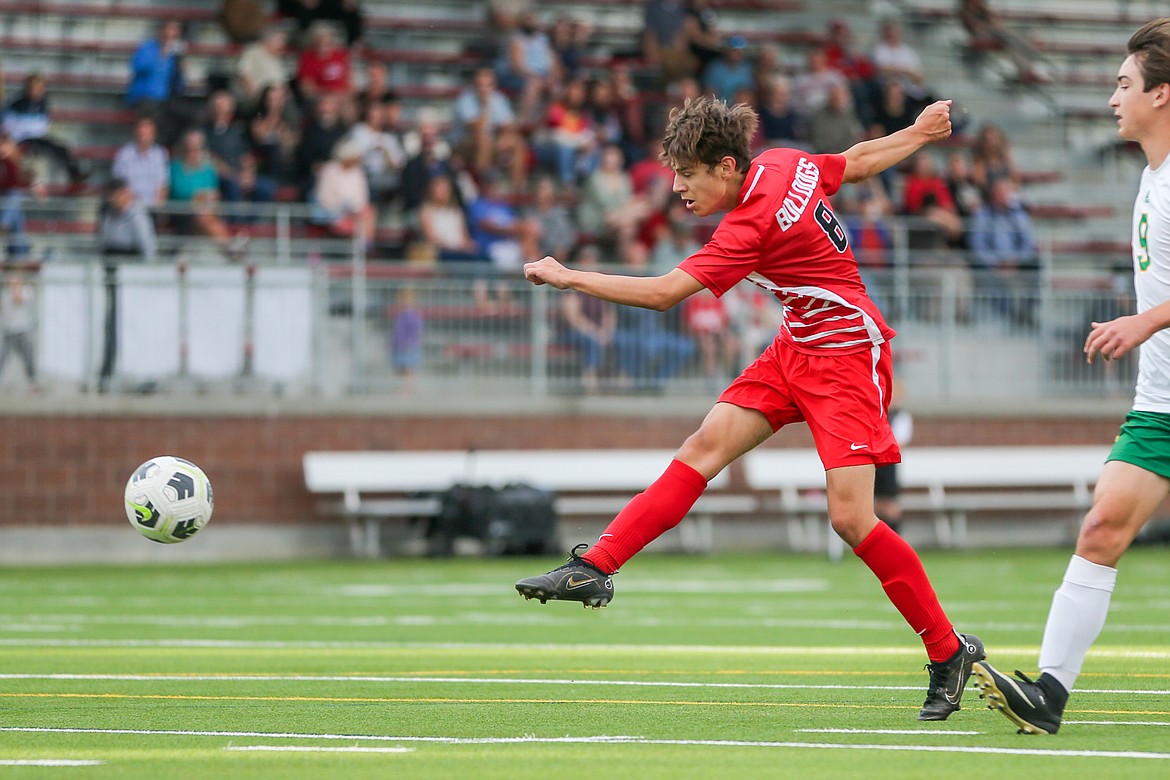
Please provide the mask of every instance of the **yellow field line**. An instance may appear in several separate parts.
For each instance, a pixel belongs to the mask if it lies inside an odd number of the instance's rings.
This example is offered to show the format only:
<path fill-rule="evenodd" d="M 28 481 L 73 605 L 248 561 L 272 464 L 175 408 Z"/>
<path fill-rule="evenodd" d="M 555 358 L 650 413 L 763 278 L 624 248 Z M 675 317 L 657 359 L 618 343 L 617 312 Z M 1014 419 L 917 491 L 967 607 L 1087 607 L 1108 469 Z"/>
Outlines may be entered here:
<path fill-rule="evenodd" d="M 450 704 L 573 704 L 638 705 L 707 706 L 798 708 L 819 708 L 846 707 L 852 709 L 886 709 L 903 710 L 909 708 L 899 705 L 868 705 L 794 702 L 790 703 L 768 702 L 692 701 L 613 699 L 546 699 L 407 697 L 307 697 L 191 695 L 95 693 L 0 693 L 0 698 L 34 698 L 152 700 L 303 702 L 359 703 L 427 703 Z"/>

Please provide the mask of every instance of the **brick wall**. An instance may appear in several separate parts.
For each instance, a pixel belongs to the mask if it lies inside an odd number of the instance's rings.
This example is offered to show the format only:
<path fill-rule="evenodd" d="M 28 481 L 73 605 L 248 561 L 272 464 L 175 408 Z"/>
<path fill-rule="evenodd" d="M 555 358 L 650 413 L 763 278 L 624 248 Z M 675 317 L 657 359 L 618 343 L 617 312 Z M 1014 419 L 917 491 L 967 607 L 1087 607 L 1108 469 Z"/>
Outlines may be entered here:
<path fill-rule="evenodd" d="M 318 449 L 617 448 L 676 448 L 697 425 L 698 417 L 655 418 L 578 416 L 424 417 L 328 416 L 186 417 L 90 416 L 0 416 L 0 526 L 125 523 L 121 507 L 123 487 L 133 468 L 152 455 L 175 454 L 194 461 L 207 471 L 216 491 L 216 522 L 302 522 L 314 519 L 314 502 L 304 488 L 300 457 L 305 451 Z M 1114 437 L 1120 418 L 1012 418 L 978 419 L 938 417 L 916 419 L 914 443 L 921 445 L 1070 444 L 1106 444 Z M 811 446 L 808 430 L 801 426 L 783 430 L 769 446 Z"/>

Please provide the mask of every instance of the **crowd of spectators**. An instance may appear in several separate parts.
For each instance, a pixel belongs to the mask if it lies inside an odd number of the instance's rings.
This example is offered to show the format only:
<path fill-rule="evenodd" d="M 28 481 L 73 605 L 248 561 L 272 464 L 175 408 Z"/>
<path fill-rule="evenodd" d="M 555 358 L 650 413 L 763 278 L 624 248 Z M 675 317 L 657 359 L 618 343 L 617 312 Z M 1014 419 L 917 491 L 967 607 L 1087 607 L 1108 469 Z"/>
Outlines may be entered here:
<path fill-rule="evenodd" d="M 130 139 L 116 152 L 101 221 L 115 253 L 137 245 L 148 260 L 158 256 L 155 228 L 208 236 L 232 260 L 245 256 L 249 224 L 220 205 L 294 199 L 308 205 L 311 222 L 330 235 L 351 238 L 378 254 L 380 224 L 402 225 L 407 235 L 382 256 L 422 263 L 476 265 L 477 300 L 491 301 L 491 272 L 514 272 L 524 259 L 545 254 L 632 265 L 634 272 L 661 271 L 695 249 L 710 227 L 672 210 L 671 174 L 658 163 L 659 138 L 669 107 L 701 92 L 754 105 L 760 116 L 757 148 L 784 144 L 827 154 L 907 126 L 935 96 L 916 51 L 904 40 L 898 19 L 884 20 L 869 48 L 861 47 L 845 20 L 834 19 L 795 69 L 791 52 L 726 32 L 708 0 L 644 0 L 644 33 L 625 56 L 596 62 L 590 26 L 565 14 L 546 14 L 526 0 L 493 0 L 487 36 L 468 49 L 480 56 L 446 114 L 427 109 L 407 113 L 377 49 L 368 47 L 361 5 L 357 0 L 281 0 L 280 19 L 263 27 L 221 71 L 231 74 L 207 94 L 192 95 L 186 78 L 184 25 L 169 20 L 135 50 L 128 64 L 126 103 L 139 113 Z M 970 149 L 955 149 L 945 163 L 926 152 L 862 190 L 843 192 L 838 206 L 867 275 L 893 263 L 893 216 L 912 217 L 909 246 L 925 267 L 961 267 L 967 282 L 1014 301 L 1021 286 L 1008 277 L 1035 262 L 1035 243 L 1009 143 L 996 125 L 984 124 Z M 680 316 L 630 324 L 597 312 L 566 311 L 566 325 L 601 318 L 566 339 L 595 351 L 614 346 L 618 368 L 634 360 L 622 331 L 639 333 L 638 345 L 659 344 L 659 357 L 637 356 L 657 373 L 639 380 L 655 386 L 696 353 L 711 380 L 734 373 L 748 326 L 714 297 Z M 0 139 L 0 228 L 8 233 L 9 255 L 26 252 L 19 206 L 31 183 L 21 178 L 14 141 L 25 141 L 57 159 L 76 183 L 88 178 L 67 147 L 49 135 L 45 80 L 32 75 L 20 96 L 6 107 Z M 188 206 L 164 220 L 143 218 L 164 204 Z M 1001 312 L 1018 320 L 1027 306 L 1004 302 Z M 589 357 L 586 375 L 595 377 L 601 360 Z M 662 327 L 691 346 L 655 335 Z"/>

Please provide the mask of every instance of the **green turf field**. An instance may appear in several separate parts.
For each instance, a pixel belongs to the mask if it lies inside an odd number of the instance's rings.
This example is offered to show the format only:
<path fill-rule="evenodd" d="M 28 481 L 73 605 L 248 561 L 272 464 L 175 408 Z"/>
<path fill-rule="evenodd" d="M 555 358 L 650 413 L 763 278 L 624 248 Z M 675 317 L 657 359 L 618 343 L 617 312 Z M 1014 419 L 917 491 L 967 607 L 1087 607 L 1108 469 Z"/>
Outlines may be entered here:
<path fill-rule="evenodd" d="M 937 778 L 947 776 L 1014 778 L 1170 778 L 1170 550 L 1133 550 L 1123 564 L 1109 624 L 1091 656 L 1059 736 L 1020 737 L 969 688 L 962 710 L 942 724 L 916 721 L 926 682 L 922 646 L 886 601 L 871 573 L 855 559 L 834 565 L 817 556 L 641 556 L 616 578 L 616 601 L 600 612 L 565 603 L 525 601 L 511 588 L 514 579 L 548 569 L 555 561 L 544 559 L 357 561 L 258 565 L 31 568 L 0 571 L 0 778 L 470 778 Z M 1057 550 L 923 554 L 944 604 L 960 628 L 980 634 L 1000 669 L 1034 671 L 1043 621 L 1070 552 Z"/>

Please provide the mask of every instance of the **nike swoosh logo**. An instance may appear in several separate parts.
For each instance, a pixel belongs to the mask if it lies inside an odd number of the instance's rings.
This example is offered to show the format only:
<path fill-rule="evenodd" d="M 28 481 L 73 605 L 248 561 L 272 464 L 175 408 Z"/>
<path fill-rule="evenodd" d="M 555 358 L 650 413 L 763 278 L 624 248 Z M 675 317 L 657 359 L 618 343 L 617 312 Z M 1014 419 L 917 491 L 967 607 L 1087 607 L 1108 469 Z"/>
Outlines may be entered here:
<path fill-rule="evenodd" d="M 575 575 L 571 575 L 566 582 L 566 587 L 569 589 L 575 589 L 592 583 L 596 581 L 596 578 L 577 579 Z"/>
<path fill-rule="evenodd" d="M 966 674 L 967 664 L 960 665 L 959 673 L 951 679 L 957 684 L 954 691 L 948 690 L 944 690 L 944 696 L 951 704 L 957 704 L 960 700 L 962 692 L 962 687 Z"/>
<path fill-rule="evenodd" d="M 862 449 L 869 447 L 865 444 L 861 444 L 851 443 L 850 449 L 855 451 Z"/>
<path fill-rule="evenodd" d="M 1015 680 L 1005 676 L 1004 681 L 1008 683 L 1015 691 L 1021 700 L 1027 704 L 1030 708 L 1035 709 L 1035 706 L 1015 681 Z"/>

